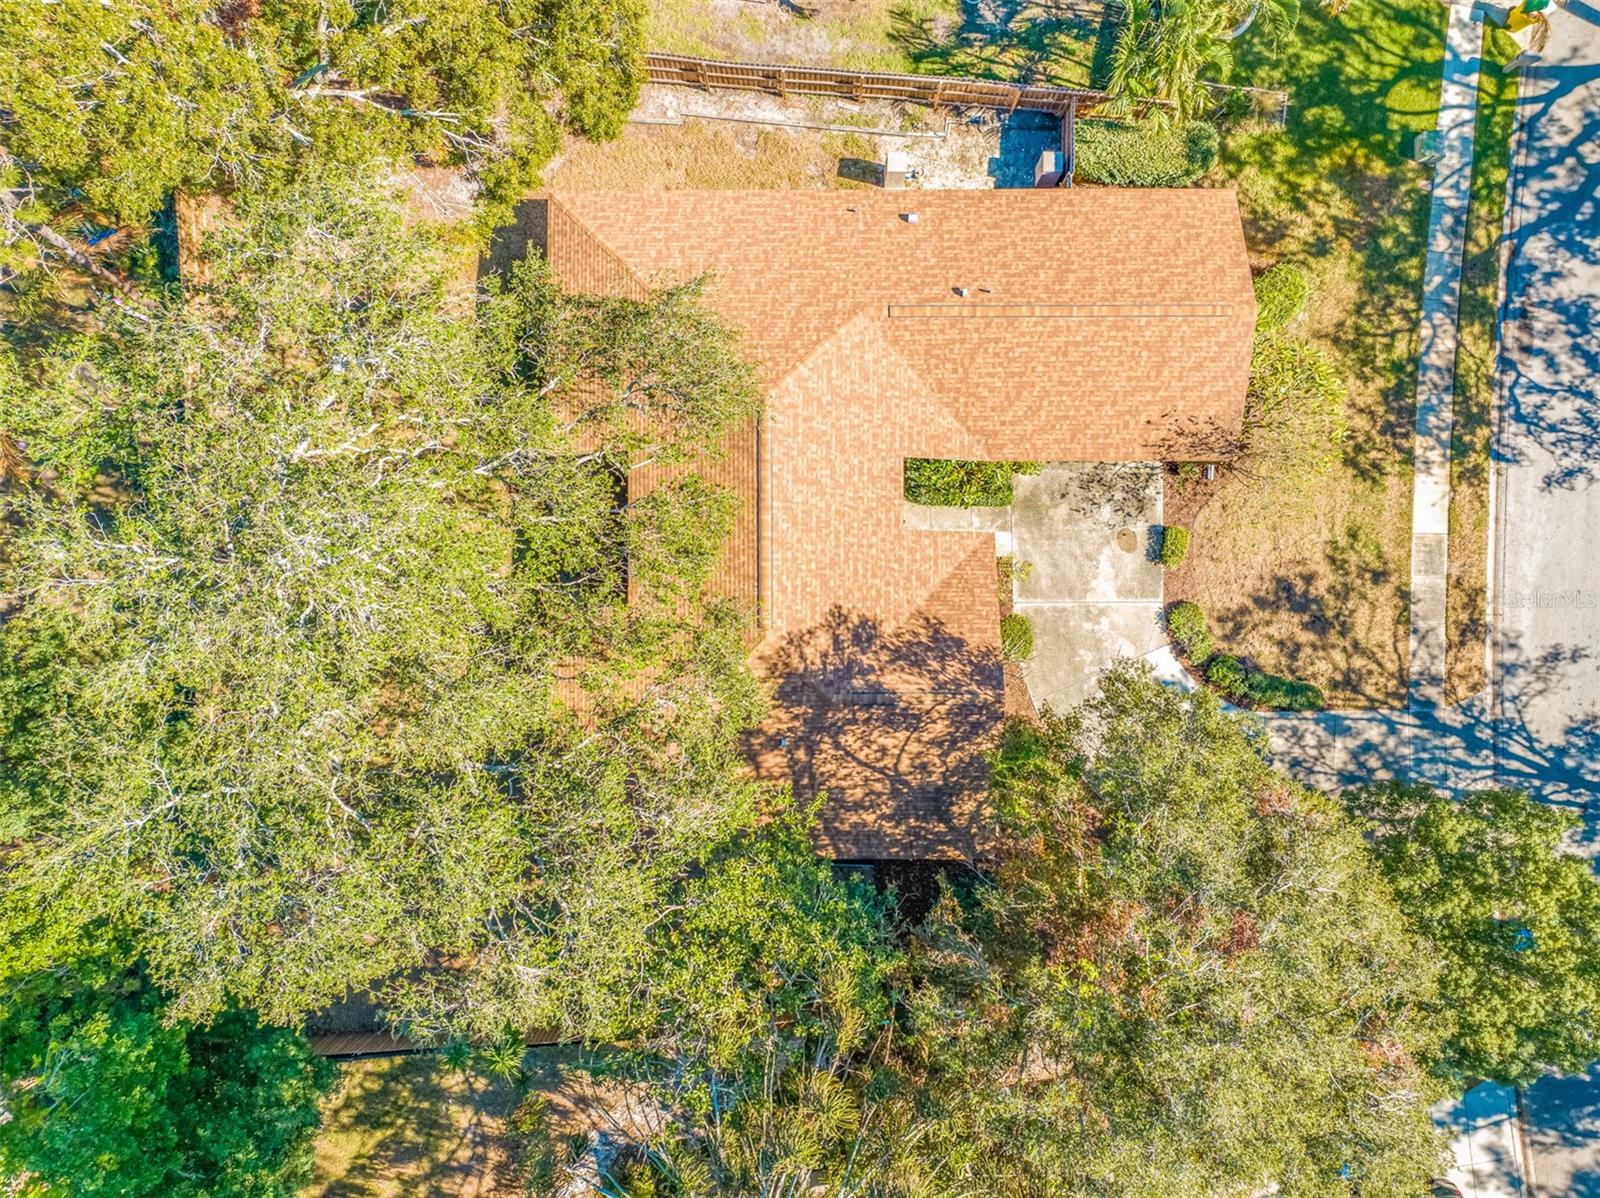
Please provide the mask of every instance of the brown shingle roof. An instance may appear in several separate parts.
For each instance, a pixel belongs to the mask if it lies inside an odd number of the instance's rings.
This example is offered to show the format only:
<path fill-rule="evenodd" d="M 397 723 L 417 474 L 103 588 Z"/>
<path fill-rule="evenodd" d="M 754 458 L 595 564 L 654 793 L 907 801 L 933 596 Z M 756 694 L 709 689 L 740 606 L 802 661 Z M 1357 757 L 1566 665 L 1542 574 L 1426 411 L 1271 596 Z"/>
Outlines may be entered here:
<path fill-rule="evenodd" d="M 761 772 L 793 782 L 801 796 L 826 790 L 821 843 L 837 857 L 970 856 L 978 846 L 982 757 L 1003 712 L 993 537 L 903 528 L 900 478 L 905 457 L 1071 461 L 1185 460 L 1220 456 L 1239 433 L 1256 310 L 1236 199 L 1230 191 L 1081 189 L 1026 191 L 561 193 L 550 197 L 542 242 L 558 275 L 569 287 L 622 292 L 711 272 L 708 302 L 740 327 L 769 387 L 760 425 L 739 431 L 709 473 L 734 488 L 745 502 L 718 584 L 758 607 L 766 638 L 757 656 L 778 682 L 779 704 L 768 727 L 752 735 L 751 754 Z M 658 479 L 639 470 L 629 491 L 644 494 Z"/>

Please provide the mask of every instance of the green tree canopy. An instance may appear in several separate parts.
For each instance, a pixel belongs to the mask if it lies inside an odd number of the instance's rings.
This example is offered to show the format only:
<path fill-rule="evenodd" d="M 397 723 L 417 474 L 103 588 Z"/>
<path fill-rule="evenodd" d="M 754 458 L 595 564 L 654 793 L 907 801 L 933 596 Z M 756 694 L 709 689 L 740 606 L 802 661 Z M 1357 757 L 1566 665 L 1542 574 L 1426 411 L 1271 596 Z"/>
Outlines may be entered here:
<path fill-rule="evenodd" d="M 871 981 L 893 1017 L 866 1019 L 867 1036 L 833 1034 L 824 1016 L 804 1039 L 780 1019 L 751 1043 L 769 1047 L 760 1085 L 724 1086 L 687 1133 L 664 1137 L 629 1174 L 641 1192 L 742 1194 L 780 1191 L 800 1176 L 813 1194 L 895 1196 L 950 1194 L 1246 1197 L 1270 1191 L 1318 1196 L 1414 1198 L 1440 1166 L 1442 1146 L 1428 1113 L 1442 1089 L 1435 1077 L 1437 982 L 1429 948 L 1412 934 L 1353 823 L 1338 805 L 1274 772 L 1263 760 L 1252 723 L 1223 712 L 1212 695 L 1170 692 L 1132 664 L 1108 674 L 1099 697 L 1074 715 L 1012 725 L 995 762 L 996 864 L 987 874 L 956 873 L 901 953 L 873 949 L 854 975 Z"/>
<path fill-rule="evenodd" d="M 972 1189 L 1001 1194 L 1248 1195 L 1275 1183 L 1287 1194 L 1411 1196 L 1422 1191 L 1440 1156 L 1427 1108 L 1437 1091 L 1426 1068 L 1436 1051 L 1426 1017 L 1436 990 L 1427 953 L 1408 928 L 1350 821 L 1328 800 L 1289 781 L 1265 764 L 1247 722 L 1223 712 L 1213 695 L 1169 691 L 1142 668 L 1126 664 L 1107 675 L 1099 695 L 1072 716 L 1013 726 L 997 758 L 995 798 L 1002 842 L 998 874 L 963 906 L 949 896 L 919 935 L 911 969 L 925 978 L 910 1005 L 916 1058 L 928 1076 L 952 1169 Z"/>
<path fill-rule="evenodd" d="M 1422 785 L 1387 784 L 1348 793 L 1349 806 L 1369 821 L 1377 859 L 1408 918 L 1443 962 L 1438 1020 L 1449 1030 L 1441 1062 L 1458 1085 L 1482 1078 L 1527 1085 L 1549 1067 L 1580 1071 L 1600 1055 L 1600 884 L 1589 861 L 1563 848 L 1562 839 L 1581 823 L 1574 813 L 1540 804 L 1518 790 L 1496 789 L 1450 798 Z"/>
<path fill-rule="evenodd" d="M 4 153 L 0 153 L 0 209 L 9 256 L 0 267 L 20 270 L 42 241 L 57 250 L 68 219 L 142 224 L 173 189 L 257 188 L 302 161 L 361 163 L 375 150 L 467 165 L 483 186 L 494 219 L 522 194 L 557 148 L 562 124 L 589 138 L 613 138 L 634 101 L 643 76 L 641 0 L 384 0 L 174 0 L 17 0 L 0 7 L 0 109 L 6 113 Z"/>
<path fill-rule="evenodd" d="M 27 461 L 0 503 L 12 531 L 0 578 L 13 610 L 0 628 L 0 823 L 9 839 L 0 912 L 0 973 L 48 967 L 95 921 L 126 922 L 175 1016 L 198 1019 L 240 1001 L 280 1023 L 439 953 L 458 960 L 513 939 L 524 952 L 523 1015 L 533 1027 L 575 1019 L 568 983 L 634 968 L 640 935 L 662 906 L 661 889 L 748 822 L 757 791 L 737 770 L 736 733 L 759 719 L 761 694 L 745 662 L 742 614 L 701 594 L 731 513 L 726 498 L 690 475 L 629 503 L 624 478 L 635 461 L 687 458 L 754 410 L 759 392 L 728 331 L 699 309 L 690 286 L 627 302 L 567 296 L 531 262 L 472 304 L 446 290 L 449 260 L 375 187 L 318 182 L 249 196 L 213 253 L 213 286 L 148 308 L 110 307 L 94 331 L 60 337 L 11 364 L 6 430 Z M 598 320 L 627 361 L 591 360 L 549 329 Z"/>
<path fill-rule="evenodd" d="M 81 1198 L 293 1198 L 308 1179 L 320 1096 L 332 1082 L 333 1071 L 297 1031 L 262 1026 L 247 1012 L 229 1008 L 207 1027 L 169 1019 L 160 997 L 140 971 L 106 955 L 72 961 L 0 990 L 0 1106 L 10 1117 L 0 1121 L 0 1178 L 27 1180 L 21 1193 Z"/>

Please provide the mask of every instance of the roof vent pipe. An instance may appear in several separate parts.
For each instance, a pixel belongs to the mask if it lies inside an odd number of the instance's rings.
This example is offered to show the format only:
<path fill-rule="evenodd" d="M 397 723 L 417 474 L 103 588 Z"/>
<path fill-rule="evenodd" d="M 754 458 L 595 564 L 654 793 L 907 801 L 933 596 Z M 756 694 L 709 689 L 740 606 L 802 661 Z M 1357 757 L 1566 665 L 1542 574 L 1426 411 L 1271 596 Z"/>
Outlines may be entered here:
<path fill-rule="evenodd" d="M 900 219 L 909 224 L 916 224 L 920 218 L 918 212 L 904 212 L 900 214 Z"/>

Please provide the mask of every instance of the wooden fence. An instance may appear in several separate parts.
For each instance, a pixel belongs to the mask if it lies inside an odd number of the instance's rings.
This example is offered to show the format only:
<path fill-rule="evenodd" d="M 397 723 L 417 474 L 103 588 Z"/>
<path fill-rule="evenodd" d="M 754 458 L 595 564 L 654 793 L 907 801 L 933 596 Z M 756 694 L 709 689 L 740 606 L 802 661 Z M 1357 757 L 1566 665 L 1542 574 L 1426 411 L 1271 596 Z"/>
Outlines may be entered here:
<path fill-rule="evenodd" d="M 860 101 L 877 100 L 910 102 L 933 106 L 971 106 L 1013 112 L 1020 109 L 1044 111 L 1063 118 L 1071 111 L 1082 117 L 1106 99 L 1105 93 L 1091 90 L 945 76 L 923 76 L 780 64 L 763 64 L 715 60 L 652 52 L 646 55 L 648 78 L 653 83 L 716 89 L 754 90 L 786 97 L 793 95 L 823 95 Z"/>

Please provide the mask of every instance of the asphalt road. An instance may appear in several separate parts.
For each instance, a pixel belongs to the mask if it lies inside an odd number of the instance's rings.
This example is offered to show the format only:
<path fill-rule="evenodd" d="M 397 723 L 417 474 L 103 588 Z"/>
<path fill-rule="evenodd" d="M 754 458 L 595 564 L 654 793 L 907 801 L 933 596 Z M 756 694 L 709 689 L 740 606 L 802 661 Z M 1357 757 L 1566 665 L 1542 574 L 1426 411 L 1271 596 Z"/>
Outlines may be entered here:
<path fill-rule="evenodd" d="M 1564 10 L 1552 10 L 1550 44 L 1522 82 L 1519 97 L 1519 144 L 1513 165 L 1511 246 L 1498 377 L 1501 387 L 1496 444 L 1497 515 L 1493 618 L 1495 771 L 1504 781 L 1525 783 L 1535 795 L 1582 810 L 1590 853 L 1600 852 L 1600 11 L 1585 0 L 1569 0 Z M 1528 1193 L 1551 1198 L 1600 1198 L 1600 1071 L 1582 1077 L 1546 1077 L 1525 1093 Z"/>
<path fill-rule="evenodd" d="M 1501 387 L 1496 444 L 1497 527 L 1494 572 L 1494 726 L 1496 772 L 1503 781 L 1525 784 L 1542 798 L 1584 809 L 1591 849 L 1600 843 L 1600 11 L 1585 0 L 1570 0 L 1564 10 L 1551 9 L 1552 34 L 1540 61 L 1524 75 L 1519 98 L 1520 135 L 1513 167 L 1511 247 L 1498 378 Z"/>

